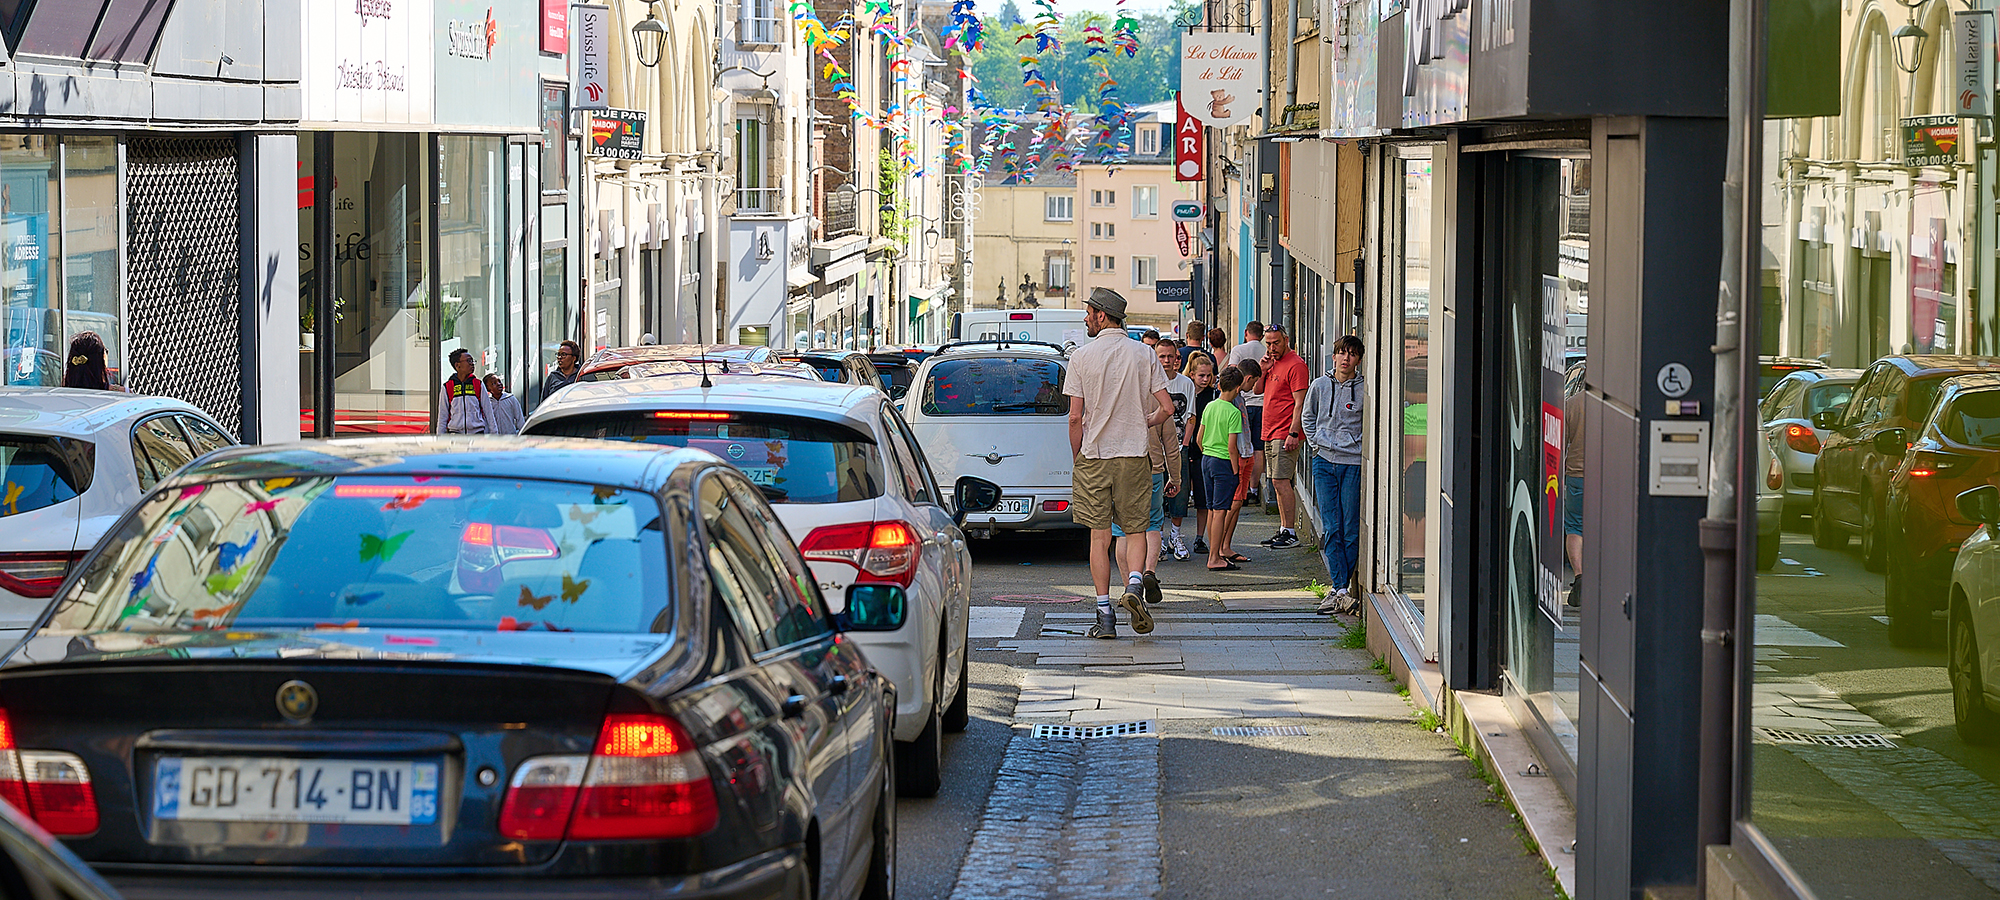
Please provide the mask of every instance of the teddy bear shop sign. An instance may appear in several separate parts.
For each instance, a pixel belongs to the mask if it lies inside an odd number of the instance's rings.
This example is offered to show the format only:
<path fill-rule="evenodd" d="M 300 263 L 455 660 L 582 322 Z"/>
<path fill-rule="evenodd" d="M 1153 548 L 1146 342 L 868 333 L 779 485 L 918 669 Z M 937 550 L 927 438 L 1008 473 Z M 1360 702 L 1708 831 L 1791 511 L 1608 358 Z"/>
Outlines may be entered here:
<path fill-rule="evenodd" d="M 1190 115 L 1210 127 L 1225 127 L 1242 121 L 1259 110 L 1263 76 L 1262 47 L 1257 35 L 1245 33 L 1194 32 L 1183 37 L 1180 87 L 1183 104 Z"/>

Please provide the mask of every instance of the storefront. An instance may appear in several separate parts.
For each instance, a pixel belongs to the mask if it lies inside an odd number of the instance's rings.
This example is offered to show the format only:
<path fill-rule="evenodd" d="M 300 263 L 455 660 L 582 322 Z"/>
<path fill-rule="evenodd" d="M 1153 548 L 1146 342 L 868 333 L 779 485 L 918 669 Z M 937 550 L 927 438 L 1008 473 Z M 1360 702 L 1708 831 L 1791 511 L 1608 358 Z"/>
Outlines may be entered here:
<path fill-rule="evenodd" d="M 497 373 L 513 392 L 529 399 L 538 392 L 541 332 L 567 312 L 544 307 L 545 264 L 566 248 L 543 243 L 543 139 L 552 101 L 543 77 L 562 74 L 561 57 L 540 52 L 540 6 L 532 0 L 421 0 L 378 7 L 309 6 L 307 32 L 325 39 L 308 44 L 303 76 L 306 104 L 298 204 L 300 435 L 418 433 L 431 430 L 436 392 L 452 352 L 471 351 L 478 374 Z"/>

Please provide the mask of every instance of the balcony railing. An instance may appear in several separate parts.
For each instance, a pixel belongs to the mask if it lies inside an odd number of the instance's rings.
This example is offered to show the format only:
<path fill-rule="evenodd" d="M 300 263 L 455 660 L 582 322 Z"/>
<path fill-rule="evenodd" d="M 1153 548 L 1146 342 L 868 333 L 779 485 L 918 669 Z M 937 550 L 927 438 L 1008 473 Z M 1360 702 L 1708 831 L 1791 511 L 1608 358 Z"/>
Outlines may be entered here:
<path fill-rule="evenodd" d="M 782 43 L 784 22 L 782 18 L 747 15 L 740 19 L 740 30 L 739 41 L 743 43 L 760 44 L 773 44 Z"/>
<path fill-rule="evenodd" d="M 778 212 L 782 204 L 782 193 L 779 187 L 737 187 L 735 191 L 736 205 L 738 214 L 765 214 Z"/>

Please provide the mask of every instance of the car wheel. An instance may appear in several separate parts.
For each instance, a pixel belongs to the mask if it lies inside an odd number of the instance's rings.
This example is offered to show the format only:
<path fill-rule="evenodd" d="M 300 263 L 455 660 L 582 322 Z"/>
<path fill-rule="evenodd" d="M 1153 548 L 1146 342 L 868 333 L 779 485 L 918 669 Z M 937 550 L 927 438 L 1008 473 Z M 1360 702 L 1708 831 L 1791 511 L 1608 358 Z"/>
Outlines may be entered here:
<path fill-rule="evenodd" d="M 1884 582 L 1884 603 L 1891 645 L 1899 647 L 1918 647 L 1926 642 L 1931 621 L 1928 604 L 1923 602 L 1918 585 L 1911 578 L 1909 561 L 1900 553 L 1892 556 L 1887 562 L 1887 571 Z"/>
<path fill-rule="evenodd" d="M 913 797 L 935 797 L 941 785 L 942 753 L 942 722 L 938 710 L 933 706 L 928 715 L 924 729 L 913 742 L 897 742 L 896 781 L 898 795 Z M 942 692 L 942 678 L 940 673 L 937 688 L 931 696 L 935 697 Z"/>
<path fill-rule="evenodd" d="M 1871 507 L 1870 514 L 1862 521 L 1861 536 L 1861 555 L 1864 569 L 1870 572 L 1883 572 L 1886 565 L 1886 542 L 1882 533 L 1882 524 L 1883 514 L 1880 509 Z"/>
<path fill-rule="evenodd" d="M 882 781 L 872 829 L 873 848 L 861 895 L 864 900 L 892 900 L 896 896 L 897 874 L 897 773 L 895 745 L 893 737 L 893 719 L 885 720 L 883 733 L 892 750 L 884 755 Z"/>
<path fill-rule="evenodd" d="M 1782 528 L 1766 534 L 1758 534 L 1757 539 L 1756 563 L 1758 571 L 1771 571 L 1777 563 L 1781 544 Z"/>
<path fill-rule="evenodd" d="M 1822 549 L 1837 550 L 1844 549 L 1848 542 L 1848 534 L 1835 523 L 1828 512 L 1823 498 L 1816 493 L 1813 511 L 1812 533 L 1814 545 Z"/>
<path fill-rule="evenodd" d="M 1976 632 L 1970 617 L 1962 606 L 1954 606 L 1950 618 L 1948 674 L 1952 689 L 1955 726 L 1962 740 L 1970 744 L 1981 745 L 1992 744 L 2000 734 L 2000 719 L 1985 703 Z"/>
<path fill-rule="evenodd" d="M 943 714 L 943 724 L 946 731 L 953 733 L 963 732 L 969 725 L 969 660 L 970 650 L 969 646 L 963 650 L 957 690 L 951 702 Z"/>

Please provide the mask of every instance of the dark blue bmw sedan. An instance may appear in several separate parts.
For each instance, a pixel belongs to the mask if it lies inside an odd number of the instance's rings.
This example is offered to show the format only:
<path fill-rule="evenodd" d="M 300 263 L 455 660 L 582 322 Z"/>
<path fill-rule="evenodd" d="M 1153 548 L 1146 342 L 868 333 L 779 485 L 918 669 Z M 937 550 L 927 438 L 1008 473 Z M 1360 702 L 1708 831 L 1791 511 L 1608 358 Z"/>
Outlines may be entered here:
<path fill-rule="evenodd" d="M 899 626 L 904 603 L 895 586 L 855 587 L 836 617 L 756 484 L 703 451 L 628 449 L 566 439 L 425 438 L 316 443 L 226 450 L 160 485 L 111 529 L 0 668 L 0 795 L 59 837 L 128 896 L 831 897 L 894 895 L 893 691 L 842 631 Z"/>

